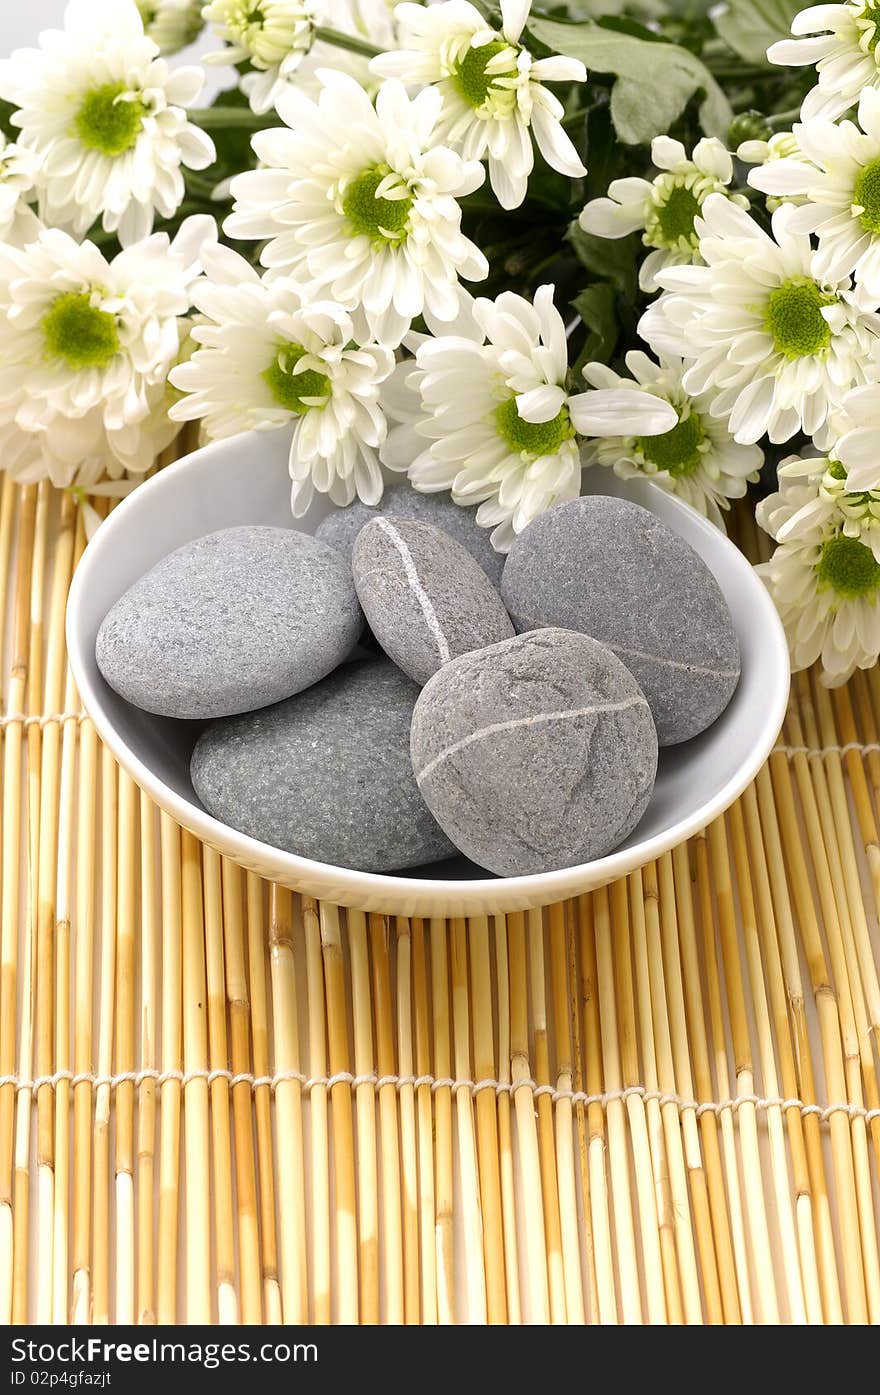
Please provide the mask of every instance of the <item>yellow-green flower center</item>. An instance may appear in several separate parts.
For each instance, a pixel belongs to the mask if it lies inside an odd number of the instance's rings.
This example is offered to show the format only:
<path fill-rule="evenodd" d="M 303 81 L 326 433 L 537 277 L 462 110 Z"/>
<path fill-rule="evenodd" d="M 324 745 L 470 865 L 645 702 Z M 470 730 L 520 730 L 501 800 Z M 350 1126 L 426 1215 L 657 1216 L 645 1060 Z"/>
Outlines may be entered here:
<path fill-rule="evenodd" d="M 59 359 L 75 370 L 105 367 L 119 350 L 120 346 L 115 317 L 110 313 L 93 306 L 88 292 L 67 292 L 56 297 L 41 320 L 46 358 Z"/>
<path fill-rule="evenodd" d="M 853 207 L 862 210 L 858 215 L 858 221 L 865 230 L 874 234 L 880 233 L 880 159 L 876 159 L 863 167 L 855 181 L 852 199 Z"/>
<path fill-rule="evenodd" d="M 347 186 L 342 199 L 342 207 L 354 235 L 365 235 L 377 246 L 403 242 L 409 231 L 409 216 L 414 200 L 407 194 L 393 198 L 382 197 L 376 192 L 391 170 L 385 166 L 374 166 L 364 171 Z"/>
<path fill-rule="evenodd" d="M 705 436 L 700 417 L 692 412 L 689 416 L 681 418 L 677 424 L 668 431 L 656 436 L 638 438 L 637 445 L 642 456 L 659 470 L 677 479 L 695 472 L 701 463 L 702 455 L 700 448 Z"/>
<path fill-rule="evenodd" d="M 850 600 L 874 596 L 880 587 L 880 567 L 869 547 L 855 538 L 839 535 L 830 539 L 823 545 L 816 571 L 820 585 L 834 590 L 841 598 Z"/>
<path fill-rule="evenodd" d="M 286 344 L 279 349 L 274 361 L 262 375 L 278 405 L 297 415 L 302 415 L 310 410 L 323 408 L 331 396 L 331 386 L 329 377 L 317 370 L 307 369 L 297 372 L 296 368 L 299 362 L 308 352 L 302 345 Z"/>
<path fill-rule="evenodd" d="M 124 83 L 106 83 L 92 89 L 84 96 L 74 118 L 75 133 L 83 146 L 110 157 L 119 156 L 134 146 L 142 128 L 146 107 L 139 99 L 123 99 L 126 88 Z"/>
<path fill-rule="evenodd" d="M 785 357 L 791 360 L 818 354 L 827 349 L 831 342 L 831 329 L 821 310 L 835 302 L 835 296 L 824 293 L 816 281 L 808 277 L 793 277 L 771 292 L 767 301 L 764 319 L 764 327 L 773 340 L 775 349 Z"/>
<path fill-rule="evenodd" d="M 672 189 L 666 201 L 657 208 L 656 218 L 663 236 L 669 244 L 675 244 L 682 238 L 690 239 L 694 233 L 694 221 L 700 210 L 701 205 L 690 188 L 678 184 Z"/>
<path fill-rule="evenodd" d="M 534 423 L 524 420 L 518 412 L 515 397 L 509 397 L 496 408 L 495 419 L 499 433 L 511 451 L 528 455 L 533 458 L 556 453 L 565 442 L 574 436 L 574 430 L 566 407 L 561 408 L 555 417 L 546 422 Z"/>
<path fill-rule="evenodd" d="M 868 3 L 863 5 L 856 17 L 856 25 L 860 32 L 860 44 L 867 52 L 874 53 L 880 40 L 880 7 Z"/>
<path fill-rule="evenodd" d="M 455 64 L 450 80 L 464 100 L 475 110 L 483 105 L 499 78 L 510 76 L 516 72 L 515 61 L 501 72 L 487 72 L 488 65 L 497 55 L 510 47 L 502 38 L 477 47 L 469 48 L 464 58 Z"/>

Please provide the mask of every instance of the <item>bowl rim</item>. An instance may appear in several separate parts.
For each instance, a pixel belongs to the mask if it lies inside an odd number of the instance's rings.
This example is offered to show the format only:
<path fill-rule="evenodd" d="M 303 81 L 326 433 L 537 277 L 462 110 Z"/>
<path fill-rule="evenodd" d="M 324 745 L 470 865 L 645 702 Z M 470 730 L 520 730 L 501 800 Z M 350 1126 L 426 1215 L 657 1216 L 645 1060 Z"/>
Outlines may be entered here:
<path fill-rule="evenodd" d="M 77 619 L 81 599 L 132 513 L 147 494 L 171 490 L 180 474 L 202 468 L 208 456 L 256 434 L 251 432 L 215 441 L 185 455 L 142 482 L 111 511 L 87 545 L 71 580 L 66 611 L 66 640 L 71 671 L 85 712 L 119 764 L 162 810 L 203 841 L 245 864 L 280 860 L 299 883 L 326 882 L 331 876 L 345 898 L 339 904 L 355 904 L 368 898 L 372 902 L 426 898 L 460 904 L 471 898 L 479 902 L 515 900 L 517 904 L 547 905 L 571 895 L 572 882 L 581 881 L 592 886 L 606 885 L 668 852 L 702 830 L 727 809 L 749 785 L 773 749 L 787 709 L 790 686 L 787 640 L 776 607 L 747 558 L 722 531 L 680 498 L 645 478 L 648 493 L 688 512 L 691 524 L 711 538 L 713 546 L 734 555 L 737 564 L 748 573 L 759 620 L 775 635 L 778 650 L 785 655 L 784 681 L 774 683 L 748 758 L 709 801 L 645 841 L 582 864 L 515 877 L 449 878 L 413 877 L 352 869 L 299 856 L 242 833 L 180 796 L 133 753 L 117 730 L 91 677 L 87 657 L 82 650 Z"/>

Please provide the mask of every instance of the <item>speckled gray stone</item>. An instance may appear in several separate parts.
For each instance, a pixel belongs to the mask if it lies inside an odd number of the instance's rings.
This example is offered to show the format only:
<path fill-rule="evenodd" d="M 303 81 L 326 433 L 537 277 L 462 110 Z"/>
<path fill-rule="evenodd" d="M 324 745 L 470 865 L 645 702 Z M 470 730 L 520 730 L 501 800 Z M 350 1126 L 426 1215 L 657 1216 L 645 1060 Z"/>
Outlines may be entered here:
<path fill-rule="evenodd" d="M 419 689 L 385 658 L 345 666 L 307 691 L 267 709 L 214 723 L 202 734 L 192 755 L 191 772 L 194 788 L 209 812 L 238 830 L 273 846 L 320 862 L 367 871 L 392 871 L 444 859 L 455 851 L 424 804 L 414 778 L 408 749 L 411 717 Z"/>
<path fill-rule="evenodd" d="M 653 790 L 657 764 L 657 739 L 648 704 L 632 675 L 610 651 L 585 635 L 558 629 L 540 629 L 460 657 L 441 668 L 422 690 L 412 718 L 411 752 L 418 785 L 429 808 L 456 846 L 475 862 L 500 875 L 512 876 L 543 872 L 587 862 L 611 851 L 627 837 L 643 814 Z"/>
<path fill-rule="evenodd" d="M 716 720 L 731 699 L 740 675 L 740 647 L 727 604 L 709 568 L 692 548 L 648 510 L 628 501 L 606 496 L 586 496 L 558 504 L 532 522 L 513 542 L 502 579 L 502 595 L 518 631 L 549 625 L 585 632 L 612 649 L 635 675 L 651 706 L 661 747 L 696 736 Z"/>
<path fill-rule="evenodd" d="M 362 529 L 355 540 L 352 565 L 355 588 L 373 634 L 389 657 L 416 682 L 423 684 L 445 663 L 458 655 L 513 637 L 515 630 L 500 597 L 479 564 L 454 538 L 431 525 L 408 518 L 375 518 Z"/>
<path fill-rule="evenodd" d="M 228 715 L 274 703 L 319 681 L 347 656 L 364 626 L 348 566 L 334 549 L 311 536 L 286 528 L 243 526 L 211 533 L 179 548 L 153 567 L 118 600 L 101 624 L 96 645 L 96 661 L 107 682 L 128 701 L 154 714 L 198 720 Z"/>
<path fill-rule="evenodd" d="M 475 558 L 497 588 L 500 583 L 505 557 L 492 547 L 489 529 L 480 527 L 475 521 L 476 507 L 467 508 L 456 505 L 447 492 L 427 494 L 414 490 L 410 484 L 403 482 L 387 486 L 379 506 L 367 506 L 359 501 L 333 512 L 318 525 L 315 536 L 342 551 L 350 558 L 357 534 L 372 518 L 392 516 L 415 519 L 432 525 L 451 535 Z"/>

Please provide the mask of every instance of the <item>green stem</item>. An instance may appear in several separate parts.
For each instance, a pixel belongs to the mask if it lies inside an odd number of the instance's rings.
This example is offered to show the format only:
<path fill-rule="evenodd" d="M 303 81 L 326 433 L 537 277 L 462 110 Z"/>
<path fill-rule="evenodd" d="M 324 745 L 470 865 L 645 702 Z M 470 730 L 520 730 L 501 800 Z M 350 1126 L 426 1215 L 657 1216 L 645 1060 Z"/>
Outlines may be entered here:
<path fill-rule="evenodd" d="M 315 38 L 337 46 L 368 58 L 378 57 L 382 50 L 355 36 L 325 26 L 316 26 L 314 33 Z"/>
<path fill-rule="evenodd" d="M 775 128 L 783 129 L 790 126 L 800 115 L 800 108 L 799 107 L 767 117 L 767 123 L 771 128 Z"/>
<path fill-rule="evenodd" d="M 272 114 L 257 115 L 248 108 L 213 106 L 201 108 L 187 108 L 187 116 L 189 120 L 203 129 L 226 128 L 242 128 L 254 131 L 262 130 L 272 123 Z"/>

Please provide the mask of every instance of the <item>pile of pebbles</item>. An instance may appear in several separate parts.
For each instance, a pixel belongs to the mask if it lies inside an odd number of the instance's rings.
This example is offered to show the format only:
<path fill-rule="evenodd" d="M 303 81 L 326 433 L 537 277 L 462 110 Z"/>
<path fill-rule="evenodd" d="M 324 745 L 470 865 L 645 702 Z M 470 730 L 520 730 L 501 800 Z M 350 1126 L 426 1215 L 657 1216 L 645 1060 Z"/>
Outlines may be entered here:
<path fill-rule="evenodd" d="M 463 853 L 479 866 L 504 877 L 537 873 L 587 862 L 613 851 L 636 827 L 652 796 L 660 747 L 691 740 L 714 722 L 732 698 L 740 673 L 739 645 L 727 604 L 703 560 L 649 511 L 614 497 L 586 496 L 552 507 L 517 537 L 506 560 L 494 551 L 471 511 L 398 484 L 375 509 L 356 504 L 327 518 L 313 536 L 285 528 L 246 526 L 222 530 L 190 542 L 159 562 L 118 600 L 100 625 L 95 654 L 103 677 L 123 698 L 150 713 L 204 722 L 190 762 L 194 790 L 210 814 L 259 841 L 324 863 L 369 871 L 401 871 Z"/>

